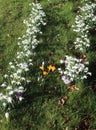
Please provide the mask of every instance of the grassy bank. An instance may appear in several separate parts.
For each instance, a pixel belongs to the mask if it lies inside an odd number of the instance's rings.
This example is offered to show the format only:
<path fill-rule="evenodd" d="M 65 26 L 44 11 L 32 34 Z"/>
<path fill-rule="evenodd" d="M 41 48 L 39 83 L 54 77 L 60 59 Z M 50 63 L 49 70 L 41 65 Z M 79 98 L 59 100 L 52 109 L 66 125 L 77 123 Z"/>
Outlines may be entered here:
<path fill-rule="evenodd" d="M 96 79 L 95 66 L 95 44 L 96 39 L 92 32 L 94 29 L 90 31 L 90 37 L 91 43 L 94 43 L 91 47 L 87 54 L 88 59 L 90 62 L 90 70 L 94 74 L 86 80 L 82 81 L 78 81 L 75 85 L 77 89 L 73 90 L 67 85 L 65 85 L 58 73 L 57 69 L 60 65 L 60 59 L 63 59 L 66 54 L 74 55 L 79 53 L 74 51 L 73 43 L 76 37 L 76 33 L 73 32 L 72 25 L 74 24 L 76 15 L 79 15 L 78 6 L 83 6 L 85 2 L 79 1 L 71 1 L 73 0 L 68 1 L 58 0 L 46 1 L 38 1 L 42 4 L 45 14 L 46 12 L 46 18 L 47 26 L 41 26 L 42 34 L 37 36 L 39 43 L 35 49 L 36 55 L 32 58 L 34 66 L 30 67 L 30 72 L 28 72 L 28 78 L 30 78 L 32 82 L 27 86 L 25 86 L 26 90 L 24 94 L 24 100 L 20 103 L 14 104 L 14 106 L 10 112 L 10 120 L 7 122 L 4 116 L 3 121 L 0 127 L 1 130 L 96 130 L 96 121 L 95 117 L 96 113 L 96 104 L 95 106 L 96 98 L 96 88 L 95 84 L 96 82 L 95 77 Z M 27 2 L 22 0 L 18 1 L 14 0 L 10 0 L 10 2 L 6 0 L 1 0 L 0 9 L 0 41 L 1 39 L 0 46 L 0 71 L 1 69 L 0 77 L 0 81 L 3 82 L 3 74 L 6 73 L 9 61 L 15 58 L 16 53 L 18 49 L 17 43 L 18 41 L 18 37 L 22 36 L 25 32 L 26 28 L 23 23 L 23 20 L 29 16 L 30 12 L 29 4 L 33 0 L 27 0 Z M 56 68 L 55 71 L 49 72 L 47 76 L 43 76 L 42 75 L 42 71 L 39 69 L 43 61 L 45 66 L 44 66 L 46 71 L 48 71 L 48 66 L 53 64 Z M 44 78 L 44 82 L 41 82 L 41 78 L 38 82 L 38 78 L 40 76 Z M 64 101 L 62 106 L 61 99 Z"/>

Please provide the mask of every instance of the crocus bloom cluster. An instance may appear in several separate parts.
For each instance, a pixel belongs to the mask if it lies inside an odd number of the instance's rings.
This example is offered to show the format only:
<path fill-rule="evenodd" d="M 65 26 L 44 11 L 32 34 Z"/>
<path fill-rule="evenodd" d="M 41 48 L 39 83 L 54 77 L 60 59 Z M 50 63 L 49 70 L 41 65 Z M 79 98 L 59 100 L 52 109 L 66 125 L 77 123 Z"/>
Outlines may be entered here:
<path fill-rule="evenodd" d="M 47 66 L 48 70 L 49 71 L 46 71 L 44 65 L 42 65 L 43 66 L 40 66 L 41 71 L 42 70 L 44 76 L 47 76 L 52 70 L 52 72 L 56 70 L 56 67 L 53 65 L 51 65 Z"/>
<path fill-rule="evenodd" d="M 85 53 L 86 53 L 86 49 L 87 51 L 90 46 L 89 33 L 89 29 L 93 27 L 92 26 L 96 25 L 96 16 L 94 12 L 95 8 L 96 8 L 96 4 L 90 2 L 89 5 L 87 2 L 83 7 L 79 7 L 80 11 L 80 14 L 76 16 L 75 21 L 75 25 L 73 25 L 73 31 L 76 32 L 78 37 L 76 39 L 74 43 L 76 50 L 77 48 L 80 52 Z"/>
<path fill-rule="evenodd" d="M 29 67 L 33 65 L 32 60 L 32 58 L 35 54 L 34 50 L 38 44 L 39 42 L 36 37 L 37 37 L 37 32 L 38 34 L 42 34 L 42 33 L 39 28 L 40 25 L 46 25 L 45 20 L 45 14 L 42 10 L 42 8 L 40 4 L 35 4 L 33 3 L 29 5 L 33 8 L 32 9 L 28 19 L 26 20 L 24 20 L 24 24 L 25 24 L 27 28 L 26 32 L 23 36 L 18 38 L 19 42 L 18 43 L 18 51 L 16 55 L 16 57 L 13 61 L 9 63 L 8 73 L 4 75 L 4 82 L 0 85 L 5 89 L 3 94 L 1 91 L 0 96 L 0 100 L 5 108 L 7 103 L 12 103 L 13 100 L 12 97 L 15 96 L 15 98 L 21 101 L 23 99 L 22 95 L 25 90 L 24 87 L 24 85 L 29 84 L 27 83 L 32 82 L 28 79 L 27 79 L 26 75 L 29 70 Z"/>

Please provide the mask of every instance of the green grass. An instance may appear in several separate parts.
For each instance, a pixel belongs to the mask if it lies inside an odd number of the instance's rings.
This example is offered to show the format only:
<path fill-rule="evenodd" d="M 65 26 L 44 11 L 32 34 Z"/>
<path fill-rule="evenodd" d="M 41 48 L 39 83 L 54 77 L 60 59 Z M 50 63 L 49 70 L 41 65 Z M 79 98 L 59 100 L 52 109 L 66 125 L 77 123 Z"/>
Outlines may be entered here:
<path fill-rule="evenodd" d="M 2 76 L 3 72 L 5 72 L 8 65 L 9 61 L 12 61 L 14 57 L 14 56 L 16 53 L 18 48 L 17 47 L 18 37 L 22 36 L 23 33 L 24 35 L 25 29 L 25 28 L 23 24 L 22 24 L 24 19 L 27 17 L 30 11 L 28 6 L 31 1 L 31 0 L 26 1 L 28 2 L 22 2 L 24 1 L 20 0 L 20 2 L 15 0 L 11 0 L 9 1 L 5 0 L 1 0 L 0 3 L 0 66 L 1 74 L 0 78 L 2 82 Z M 7 4 L 7 8 L 6 6 Z"/>
<path fill-rule="evenodd" d="M 65 130 L 68 126 L 68 130 L 76 130 L 75 127 L 79 130 L 88 130 L 89 127 L 92 130 L 96 130 L 96 121 L 95 117 L 96 113 L 96 91 L 93 91 L 94 86 L 96 83 L 96 73 L 94 72 L 94 68 L 93 64 L 96 59 L 94 56 L 95 52 L 93 46 L 92 47 L 87 55 L 91 63 L 90 68 L 94 73 L 93 77 L 88 81 L 84 81 L 82 84 L 80 81 L 76 84 L 79 88 L 79 91 L 69 92 L 66 85 L 59 79 L 56 72 L 52 73 L 45 79 L 45 83 L 40 87 L 35 78 L 40 74 L 39 67 L 44 59 L 46 66 L 49 64 L 53 64 L 57 67 L 59 66 L 59 62 L 60 58 L 63 58 L 65 54 L 74 54 L 74 52 L 72 44 L 76 36 L 73 32 L 71 27 L 74 23 L 74 19 L 77 14 L 77 6 L 84 4 L 79 1 L 74 1 L 70 0 L 69 2 L 65 2 L 60 0 L 53 0 L 49 2 L 48 1 L 40 0 L 46 14 L 46 18 L 47 24 L 45 27 L 40 27 L 44 34 L 41 36 L 37 36 L 40 42 L 38 46 L 35 51 L 36 51 L 36 55 L 33 60 L 35 66 L 31 70 L 29 74 L 32 80 L 34 82 L 27 87 L 26 93 L 24 93 L 24 97 L 25 97 L 24 101 L 19 104 L 15 104 L 15 106 L 10 112 L 10 120 L 8 123 L 3 117 L 3 122 L 0 127 L 1 130 Z M 28 1 L 20 0 L 1 0 L 0 3 L 0 71 L 1 69 L 0 78 L 0 82 L 4 81 L 3 80 L 2 75 L 6 72 L 8 65 L 9 61 L 14 59 L 16 53 L 18 49 L 17 45 L 18 37 L 25 33 L 26 27 L 22 24 L 24 19 L 29 16 L 30 10 L 28 4 L 33 0 L 26 0 Z M 63 96 L 67 96 L 68 98 L 66 102 L 62 108 L 58 104 L 58 100 Z M 91 33 L 91 41 L 94 43 L 96 40 Z M 45 90 L 49 90 L 46 93 Z M 33 75 L 34 73 L 34 77 L 31 77 Z M 96 85 L 95 88 L 96 90 Z"/>

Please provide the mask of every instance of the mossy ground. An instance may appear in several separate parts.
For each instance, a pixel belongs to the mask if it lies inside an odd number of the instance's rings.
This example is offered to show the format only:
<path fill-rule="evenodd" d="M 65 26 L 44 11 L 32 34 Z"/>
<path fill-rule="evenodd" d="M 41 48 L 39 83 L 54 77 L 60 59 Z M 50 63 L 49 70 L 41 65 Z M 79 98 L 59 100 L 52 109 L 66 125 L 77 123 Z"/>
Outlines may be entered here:
<path fill-rule="evenodd" d="M 95 83 L 96 83 L 95 62 L 96 59 L 95 54 L 95 45 L 91 47 L 90 52 L 87 54 L 90 61 L 90 70 L 94 72 L 92 78 L 90 78 L 86 81 L 82 82 L 80 81 L 76 84 L 79 88 L 79 91 L 68 92 L 66 85 L 58 77 L 56 71 L 50 74 L 45 80 L 46 81 L 41 88 L 38 82 L 37 83 L 35 78 L 41 73 L 39 69 L 42 62 L 45 61 L 46 66 L 50 64 L 54 64 L 57 68 L 59 66 L 59 62 L 60 58 L 63 58 L 65 54 L 74 54 L 73 46 L 73 42 L 76 36 L 72 29 L 72 25 L 74 24 L 75 16 L 78 15 L 78 6 L 82 6 L 84 3 L 80 1 L 75 1 L 69 0 L 69 2 L 65 2 L 62 0 L 56 0 L 48 1 L 40 0 L 39 2 L 41 3 L 46 14 L 46 18 L 47 24 L 45 27 L 40 27 L 43 33 L 41 36 L 37 36 L 40 42 L 38 46 L 35 51 L 36 51 L 36 55 L 33 60 L 35 66 L 29 70 L 31 70 L 29 74 L 33 82 L 33 83 L 26 87 L 28 88 L 24 96 L 25 98 L 23 102 L 15 106 L 15 107 L 10 113 L 10 122 L 7 122 L 4 117 L 3 121 L 4 120 L 0 127 L 1 130 L 68 130 L 84 130 L 96 130 L 96 117 L 95 119 L 96 113 L 96 88 Z M 22 36 L 25 32 L 26 28 L 23 24 L 23 20 L 29 15 L 30 11 L 29 4 L 33 0 L 26 0 L 28 1 L 20 0 L 21 1 L 13 0 L 1 0 L 0 3 L 0 58 L 0 81 L 3 81 L 2 75 L 6 72 L 7 67 L 10 60 L 14 59 L 16 53 L 18 49 L 17 45 L 18 37 Z M 63 96 L 67 96 L 67 100 L 63 107 L 58 105 L 58 100 Z M 92 44 L 96 41 L 95 36 L 90 31 Z"/>

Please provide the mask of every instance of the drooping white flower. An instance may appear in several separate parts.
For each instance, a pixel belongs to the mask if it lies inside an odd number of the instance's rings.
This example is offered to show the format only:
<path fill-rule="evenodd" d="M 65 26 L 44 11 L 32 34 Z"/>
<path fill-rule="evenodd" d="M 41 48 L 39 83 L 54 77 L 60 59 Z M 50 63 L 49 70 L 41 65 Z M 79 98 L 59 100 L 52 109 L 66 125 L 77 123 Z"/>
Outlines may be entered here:
<path fill-rule="evenodd" d="M 5 116 L 5 117 L 8 122 L 9 118 L 9 113 L 7 112 L 6 111 Z"/>

